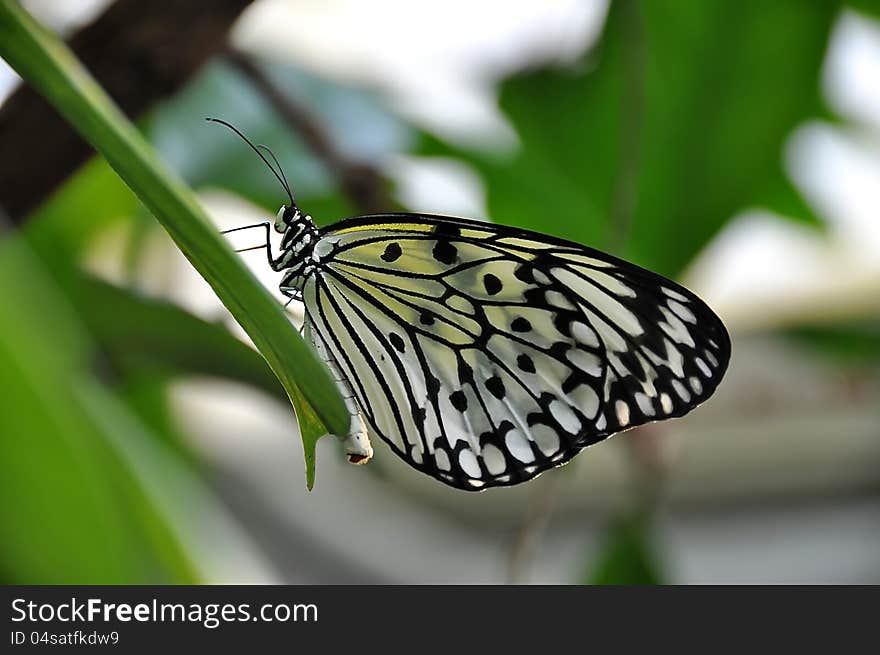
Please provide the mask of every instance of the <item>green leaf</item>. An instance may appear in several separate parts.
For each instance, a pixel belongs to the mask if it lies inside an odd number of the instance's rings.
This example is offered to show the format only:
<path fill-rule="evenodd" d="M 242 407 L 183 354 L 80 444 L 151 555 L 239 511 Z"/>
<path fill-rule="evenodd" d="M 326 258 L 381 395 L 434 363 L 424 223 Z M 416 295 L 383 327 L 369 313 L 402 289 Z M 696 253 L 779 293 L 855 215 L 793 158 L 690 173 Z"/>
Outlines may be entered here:
<path fill-rule="evenodd" d="M 585 584 L 602 585 L 651 585 L 664 584 L 664 577 L 661 573 L 659 560 L 652 540 L 650 514 L 645 511 L 633 515 L 620 518 L 611 525 L 606 534 L 596 563 L 589 567 L 585 580 Z"/>
<path fill-rule="evenodd" d="M 142 210 L 142 206 L 136 197 L 112 170 L 104 159 L 99 156 L 92 159 L 63 184 L 46 202 L 33 213 L 25 223 L 23 229 L 35 250 L 47 256 L 72 260 L 83 252 L 96 236 L 115 221 L 127 218 Z"/>
<path fill-rule="evenodd" d="M 247 78 L 221 58 L 208 66 L 178 94 L 150 114 L 149 128 L 150 139 L 169 164 L 194 188 L 219 187 L 227 189 L 275 213 L 286 197 L 273 175 L 235 135 L 220 126 L 201 124 L 201 117 L 211 115 L 229 120 L 255 142 L 267 144 L 277 156 L 296 195 L 297 203 L 323 224 L 357 213 L 349 201 L 339 193 L 337 175 L 307 147 L 293 126 L 286 121 Z M 383 109 L 375 94 L 359 89 L 340 86 L 323 79 L 311 76 L 282 63 L 274 61 L 263 69 L 279 90 L 310 112 L 328 138 L 340 152 L 353 161 L 369 162 L 382 160 L 403 150 L 411 138 L 409 127 Z"/>
<path fill-rule="evenodd" d="M 322 422 L 335 433 L 346 433 L 348 426 L 348 416 L 338 390 L 328 372 L 290 326 L 280 306 L 253 277 L 210 224 L 190 191 L 161 165 L 140 135 L 59 40 L 36 23 L 12 0 L 0 0 L 0 55 L 54 106 L 86 140 L 98 150 L 165 228 L 183 253 L 209 284 L 251 338 L 285 388 L 292 400 L 301 394 L 314 409 Z"/>
<path fill-rule="evenodd" d="M 218 376 L 249 384 L 280 397 L 285 394 L 262 359 L 249 347 L 235 338 L 222 326 L 204 321 L 167 302 L 142 297 L 93 278 L 84 278 L 78 285 L 77 301 L 92 331 L 101 343 L 105 353 L 117 368 L 124 370 L 129 377 L 141 375 L 145 366 L 149 368 L 159 367 L 176 374 L 187 373 Z M 313 489 L 315 475 L 315 447 L 325 428 L 306 401 L 295 394 L 292 399 L 297 416 L 304 448 L 307 487 Z"/>
<path fill-rule="evenodd" d="M 502 85 L 500 103 L 520 139 L 520 148 L 510 157 L 492 156 L 425 138 L 422 154 L 459 157 L 475 166 L 486 182 L 490 216 L 501 222 L 552 233 L 586 244 L 613 249 L 632 260 L 667 275 L 677 274 L 734 214 L 757 204 L 815 225 L 819 221 L 783 172 L 782 144 L 800 122 L 825 111 L 820 98 L 820 69 L 838 3 L 780 0 L 776 2 L 612 2 L 601 41 L 576 69 L 531 71 L 508 80 Z"/>
<path fill-rule="evenodd" d="M 7 239 L 0 244 L 0 298 L 16 311 L 0 312 L 0 422 L 0 494 L 5 500 L 0 506 L 0 575 L 6 582 L 34 584 L 87 583 L 121 584 L 166 582 L 196 583 L 201 578 L 164 511 L 152 498 L 152 483 L 139 463 L 121 455 L 117 440 L 142 440 L 146 433 L 131 434 L 116 423 L 108 430 L 106 414 L 126 414 L 124 406 L 98 387 L 91 374 L 92 345 L 66 300 L 19 239 Z M 101 395 L 100 405 L 83 397 Z"/>
<path fill-rule="evenodd" d="M 880 1 L 876 0 L 848 0 L 847 5 L 852 8 L 874 18 L 880 18 Z"/>
<path fill-rule="evenodd" d="M 304 451 L 306 470 L 306 481 L 307 487 L 310 491 L 314 488 L 315 476 L 316 446 L 318 440 L 326 433 L 320 420 L 305 399 L 295 394 L 292 399 L 298 420 Z"/>
<path fill-rule="evenodd" d="M 130 366 L 124 371 L 114 370 L 114 393 L 152 434 L 181 460 L 194 467 L 199 465 L 197 457 L 190 447 L 185 435 L 180 428 L 180 423 L 170 403 L 170 386 L 175 378 L 171 372 L 142 360 L 139 367 Z"/>
<path fill-rule="evenodd" d="M 782 334 L 840 363 L 854 367 L 876 367 L 880 362 L 880 321 L 874 320 L 855 323 L 832 325 L 805 325 L 784 330 Z"/>
<path fill-rule="evenodd" d="M 166 301 L 146 297 L 130 290 L 122 289 L 86 275 L 70 288 L 70 293 L 90 331 L 101 345 L 112 366 L 125 372 L 150 367 L 179 374 L 191 374 L 225 377 L 254 386 L 280 398 L 285 397 L 285 392 L 262 357 L 247 345 L 234 337 L 223 325 L 205 321 Z"/>

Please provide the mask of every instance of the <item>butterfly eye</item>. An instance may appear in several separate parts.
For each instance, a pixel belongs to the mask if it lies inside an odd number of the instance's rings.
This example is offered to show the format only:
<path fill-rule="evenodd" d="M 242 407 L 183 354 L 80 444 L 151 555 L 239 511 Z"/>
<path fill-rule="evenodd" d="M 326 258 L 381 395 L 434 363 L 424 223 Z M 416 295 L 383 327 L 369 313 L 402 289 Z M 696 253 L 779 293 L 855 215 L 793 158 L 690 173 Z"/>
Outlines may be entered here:
<path fill-rule="evenodd" d="M 285 213 L 287 209 L 283 204 L 277 213 L 274 225 L 275 230 L 280 233 L 284 233 L 286 226 L 284 219 Z"/>

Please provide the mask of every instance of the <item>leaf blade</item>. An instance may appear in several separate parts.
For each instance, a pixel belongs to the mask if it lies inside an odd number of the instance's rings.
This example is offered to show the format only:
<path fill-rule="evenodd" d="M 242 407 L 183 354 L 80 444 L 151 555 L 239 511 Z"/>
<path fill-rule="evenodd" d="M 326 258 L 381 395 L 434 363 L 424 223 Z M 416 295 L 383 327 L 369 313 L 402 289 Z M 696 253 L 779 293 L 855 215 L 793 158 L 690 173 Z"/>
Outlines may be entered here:
<path fill-rule="evenodd" d="M 186 257 L 204 278 L 251 338 L 285 388 L 291 400 L 297 395 L 305 398 L 323 423 L 333 432 L 343 434 L 348 428 L 348 416 L 338 389 L 326 369 L 290 326 L 278 303 L 261 287 L 209 222 L 190 191 L 158 161 L 144 140 L 63 44 L 10 0 L 0 0 L 0 55 L 59 111 L 83 137 L 93 145 L 161 223 Z"/>

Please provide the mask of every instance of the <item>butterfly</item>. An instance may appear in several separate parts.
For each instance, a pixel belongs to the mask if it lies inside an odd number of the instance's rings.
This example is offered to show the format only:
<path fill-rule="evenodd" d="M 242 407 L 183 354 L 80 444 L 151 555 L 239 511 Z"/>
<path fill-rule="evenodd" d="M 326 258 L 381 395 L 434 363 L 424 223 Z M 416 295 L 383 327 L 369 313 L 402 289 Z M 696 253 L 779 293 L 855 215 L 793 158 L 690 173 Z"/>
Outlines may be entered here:
<path fill-rule="evenodd" d="M 701 299 L 679 284 L 619 258 L 576 243 L 528 230 L 461 218 L 413 213 L 394 213 L 354 217 L 320 228 L 297 207 L 282 172 L 279 177 L 291 201 L 280 209 L 272 226 L 281 236 L 280 255 L 271 254 L 268 222 L 264 222 L 269 265 L 283 274 L 280 292 L 304 306 L 304 334 L 334 375 L 351 416 L 350 433 L 343 436 L 350 461 L 361 464 L 373 456 L 370 435 L 376 435 L 409 465 L 455 488 L 473 491 L 522 483 L 567 462 L 581 450 L 616 433 L 657 420 L 683 416 L 712 395 L 727 369 L 731 344 L 723 322 Z"/>

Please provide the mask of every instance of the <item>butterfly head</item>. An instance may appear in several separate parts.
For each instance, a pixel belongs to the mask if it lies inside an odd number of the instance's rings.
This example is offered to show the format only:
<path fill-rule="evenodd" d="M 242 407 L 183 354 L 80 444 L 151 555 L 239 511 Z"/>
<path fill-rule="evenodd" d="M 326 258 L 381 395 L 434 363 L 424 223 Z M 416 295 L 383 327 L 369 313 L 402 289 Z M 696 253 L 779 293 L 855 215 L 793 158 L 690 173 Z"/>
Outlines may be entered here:
<path fill-rule="evenodd" d="M 316 227 L 313 220 L 309 215 L 305 214 L 295 205 L 288 206 L 283 204 L 276 215 L 274 223 L 274 229 L 281 234 L 289 234 L 292 236 L 298 236 L 304 232 L 309 231 L 314 231 Z"/>
<path fill-rule="evenodd" d="M 277 232 L 282 234 L 286 232 L 289 226 L 292 225 L 300 214 L 299 210 L 294 206 L 289 207 L 283 204 L 276 215 L 274 223 L 274 228 Z"/>

